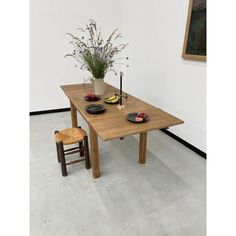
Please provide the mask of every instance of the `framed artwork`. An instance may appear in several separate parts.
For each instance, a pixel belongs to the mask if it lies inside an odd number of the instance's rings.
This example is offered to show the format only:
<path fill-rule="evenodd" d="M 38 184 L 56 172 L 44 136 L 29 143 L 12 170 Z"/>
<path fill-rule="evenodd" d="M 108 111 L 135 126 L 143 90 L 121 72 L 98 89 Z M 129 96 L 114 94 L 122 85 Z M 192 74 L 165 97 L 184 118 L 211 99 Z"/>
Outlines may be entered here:
<path fill-rule="evenodd" d="M 206 0 L 189 0 L 189 5 L 187 22 L 186 26 L 184 44 L 183 48 L 182 57 L 185 59 L 201 61 L 206 61 Z"/>

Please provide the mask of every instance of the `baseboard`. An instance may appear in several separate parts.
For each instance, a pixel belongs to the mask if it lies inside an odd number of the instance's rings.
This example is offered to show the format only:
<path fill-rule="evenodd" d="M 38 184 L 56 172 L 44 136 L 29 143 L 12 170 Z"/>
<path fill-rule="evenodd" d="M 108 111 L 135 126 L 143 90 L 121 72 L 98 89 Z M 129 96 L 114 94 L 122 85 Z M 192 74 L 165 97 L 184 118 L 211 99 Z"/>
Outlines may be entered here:
<path fill-rule="evenodd" d="M 47 114 L 54 113 L 65 112 L 70 111 L 70 108 L 62 108 L 60 109 L 56 109 L 46 110 L 38 111 L 30 112 L 30 116 L 34 115 L 38 115 Z"/>
<path fill-rule="evenodd" d="M 176 135 L 172 133 L 166 129 L 161 129 L 162 132 L 174 139 L 183 145 L 199 155 L 205 159 L 207 159 L 207 154 L 194 146 L 186 141 L 182 139 Z M 30 116 L 37 115 L 48 114 L 52 113 L 65 112 L 70 111 L 70 108 L 62 108 L 60 109 L 55 109 L 39 111 L 30 112 Z"/>
<path fill-rule="evenodd" d="M 177 141 L 183 145 L 199 155 L 205 159 L 207 159 L 207 154 L 191 144 L 174 134 L 169 131 L 166 129 L 161 129 L 161 131 Z"/>

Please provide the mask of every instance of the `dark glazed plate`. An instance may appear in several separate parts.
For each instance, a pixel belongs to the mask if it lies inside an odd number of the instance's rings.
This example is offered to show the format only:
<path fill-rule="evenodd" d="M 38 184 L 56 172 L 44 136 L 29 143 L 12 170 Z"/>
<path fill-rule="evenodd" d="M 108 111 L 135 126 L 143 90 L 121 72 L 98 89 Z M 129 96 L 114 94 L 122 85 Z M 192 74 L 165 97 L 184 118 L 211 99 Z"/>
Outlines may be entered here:
<path fill-rule="evenodd" d="M 105 98 L 104 101 L 105 103 L 110 104 L 118 104 L 120 100 L 119 99 L 115 102 L 109 101 L 108 98 Z"/>
<path fill-rule="evenodd" d="M 105 107 L 101 104 L 93 104 L 86 106 L 85 109 L 88 113 L 93 114 L 99 114 L 104 112 L 105 111 Z"/>
<path fill-rule="evenodd" d="M 143 121 L 138 122 L 134 119 L 137 117 L 138 113 L 136 112 L 134 113 L 130 113 L 126 116 L 129 121 L 135 123 L 143 123 L 149 120 L 149 117 L 146 113 L 146 117 L 147 118 L 143 119 Z"/>
<path fill-rule="evenodd" d="M 99 101 L 101 98 L 97 96 L 93 98 L 90 98 L 86 96 L 85 95 L 84 100 L 89 101 Z"/>

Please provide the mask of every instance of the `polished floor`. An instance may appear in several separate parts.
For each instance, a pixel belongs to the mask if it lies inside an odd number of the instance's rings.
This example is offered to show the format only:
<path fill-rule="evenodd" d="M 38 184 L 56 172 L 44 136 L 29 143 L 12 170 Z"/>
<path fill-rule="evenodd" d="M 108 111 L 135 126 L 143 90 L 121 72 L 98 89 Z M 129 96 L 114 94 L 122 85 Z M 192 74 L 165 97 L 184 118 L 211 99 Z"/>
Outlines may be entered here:
<path fill-rule="evenodd" d="M 30 205 L 31 229 L 30 236 L 116 236 L 120 235 L 129 236 L 206 236 L 206 161 L 193 152 L 166 135 L 159 131 L 148 132 L 148 139 L 147 162 L 143 165 L 138 164 L 138 136 L 127 137 L 123 140 L 115 140 L 104 142 L 99 139 L 101 177 L 97 179 L 92 178 L 92 171 L 85 169 L 83 162 L 68 167 L 68 177 L 61 177 L 60 167 L 57 163 L 55 145 L 53 137 L 54 130 L 70 127 L 70 116 L 69 112 L 30 116 L 31 128 L 30 183 L 31 201 Z M 79 123 L 84 129 L 89 130 L 86 124 L 80 116 Z"/>

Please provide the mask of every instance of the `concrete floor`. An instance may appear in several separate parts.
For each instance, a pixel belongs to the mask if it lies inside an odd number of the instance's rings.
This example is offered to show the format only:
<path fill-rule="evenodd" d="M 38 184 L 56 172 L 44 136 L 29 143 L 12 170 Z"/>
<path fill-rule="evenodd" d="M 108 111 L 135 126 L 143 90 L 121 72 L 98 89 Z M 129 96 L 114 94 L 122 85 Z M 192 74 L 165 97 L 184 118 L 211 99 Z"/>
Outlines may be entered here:
<path fill-rule="evenodd" d="M 84 169 L 84 163 L 78 163 L 68 167 L 68 176 L 63 178 L 60 172 L 60 167 L 57 162 L 55 145 L 53 137 L 54 130 L 70 127 L 70 116 L 69 112 L 54 114 L 31 116 L 31 169 L 30 174 L 31 210 L 31 236 L 78 236 L 82 235 L 97 236 L 123 235 L 128 236 L 202 236 L 206 235 L 206 211 L 205 207 L 206 189 L 206 163 L 204 159 L 166 135 L 158 131 L 148 132 L 148 140 L 147 161 L 145 165 L 139 165 L 138 160 L 138 136 L 127 137 L 123 140 L 115 140 L 104 142 L 99 139 L 101 178 L 93 179 L 91 170 Z M 80 125 L 87 130 L 87 125 L 80 116 L 79 119 Z"/>

